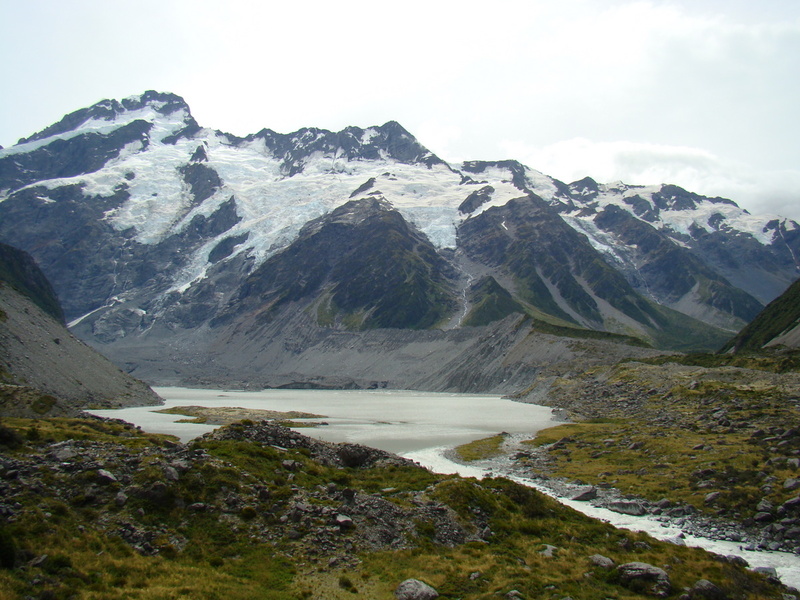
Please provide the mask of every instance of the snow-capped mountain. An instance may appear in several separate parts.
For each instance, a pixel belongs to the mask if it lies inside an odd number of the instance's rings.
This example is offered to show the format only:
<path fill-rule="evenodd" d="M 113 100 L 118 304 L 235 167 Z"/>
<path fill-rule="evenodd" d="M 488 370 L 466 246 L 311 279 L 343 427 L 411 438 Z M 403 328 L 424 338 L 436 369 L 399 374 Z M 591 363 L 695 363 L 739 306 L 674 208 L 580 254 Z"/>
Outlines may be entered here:
<path fill-rule="evenodd" d="M 158 347 L 158 340 L 190 336 L 197 355 L 207 355 L 216 346 L 235 347 L 260 327 L 300 311 L 313 316 L 310 326 L 331 330 L 460 328 L 495 322 L 520 310 L 550 328 L 585 329 L 636 337 L 658 346 L 676 347 L 690 340 L 712 346 L 726 336 L 716 328 L 738 330 L 797 277 L 800 228 L 790 220 L 750 215 L 728 200 L 704 198 L 672 186 L 600 185 L 589 179 L 567 185 L 513 161 L 444 163 L 395 122 L 364 129 L 352 126 L 338 132 L 310 128 L 284 135 L 267 130 L 242 138 L 198 126 L 185 102 L 175 95 L 150 92 L 120 101 L 107 100 L 77 112 L 0 153 L 0 240 L 31 252 L 54 285 L 74 332 L 126 362 L 126 348 Z"/>

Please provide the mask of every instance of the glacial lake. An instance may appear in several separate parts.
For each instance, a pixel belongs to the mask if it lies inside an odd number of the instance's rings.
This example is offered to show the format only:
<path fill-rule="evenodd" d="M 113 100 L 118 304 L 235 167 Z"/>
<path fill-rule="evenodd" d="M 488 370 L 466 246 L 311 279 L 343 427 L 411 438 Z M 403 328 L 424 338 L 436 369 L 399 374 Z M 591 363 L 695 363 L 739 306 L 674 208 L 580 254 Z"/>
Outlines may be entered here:
<path fill-rule="evenodd" d="M 154 387 L 154 391 L 166 401 L 164 405 L 111 410 L 90 411 L 96 415 L 126 420 L 149 432 L 175 435 L 185 442 L 213 430 L 218 426 L 176 422 L 186 417 L 155 412 L 162 409 L 191 405 L 210 407 L 236 407 L 282 411 L 300 411 L 324 416 L 310 420 L 314 422 L 324 421 L 327 425 L 301 429 L 303 434 L 329 442 L 348 442 L 362 444 L 405 456 L 438 447 L 451 447 L 501 432 L 533 434 L 541 429 L 554 425 L 551 408 L 504 399 L 497 395 L 457 394 L 386 390 L 291 390 L 231 391 L 166 387 Z"/>

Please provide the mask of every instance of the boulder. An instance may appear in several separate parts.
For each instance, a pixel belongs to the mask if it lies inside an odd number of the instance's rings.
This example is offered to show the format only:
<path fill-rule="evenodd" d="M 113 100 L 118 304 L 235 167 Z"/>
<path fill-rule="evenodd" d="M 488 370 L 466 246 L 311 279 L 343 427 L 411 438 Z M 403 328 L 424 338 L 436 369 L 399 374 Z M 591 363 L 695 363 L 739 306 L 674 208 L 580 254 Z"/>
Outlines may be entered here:
<path fill-rule="evenodd" d="M 637 501 L 626 501 L 622 500 L 609 503 L 606 507 L 612 511 L 633 516 L 641 516 L 646 515 L 647 511 L 642 503 Z"/>
<path fill-rule="evenodd" d="M 394 593 L 397 600 L 434 600 L 440 596 L 435 589 L 421 581 L 416 579 L 407 579 L 398 586 Z"/>
<path fill-rule="evenodd" d="M 786 479 L 783 485 L 784 489 L 792 491 L 793 490 L 800 489 L 800 479 L 796 478 L 790 478 Z"/>
<path fill-rule="evenodd" d="M 633 562 L 620 565 L 617 569 L 620 583 L 632 591 L 657 597 L 667 597 L 671 590 L 671 583 L 668 574 L 662 569 L 646 563 L 640 562 Z"/>
<path fill-rule="evenodd" d="M 177 469 L 172 466 L 164 466 L 164 476 L 166 480 L 174 482 L 178 481 L 180 477 Z"/>
<path fill-rule="evenodd" d="M 701 580 L 697 581 L 690 591 L 690 596 L 693 598 L 702 598 L 708 600 L 727 600 L 728 597 L 723 590 L 713 583 L 702 578 Z"/>
<path fill-rule="evenodd" d="M 99 469 L 97 472 L 97 478 L 100 483 L 108 484 L 117 482 L 117 478 L 113 474 L 108 471 L 104 469 Z"/>
<path fill-rule="evenodd" d="M 600 567 L 606 569 L 611 569 L 615 566 L 615 562 L 609 558 L 599 554 L 596 554 L 589 557 L 589 561 L 595 566 Z"/>
<path fill-rule="evenodd" d="M 765 498 L 762 498 L 759 502 L 756 507 L 756 512 L 762 512 L 771 513 L 774 509 L 774 504 Z"/>
<path fill-rule="evenodd" d="M 345 530 L 355 527 L 355 525 L 351 517 L 344 514 L 337 514 L 335 517 L 335 523 L 340 529 Z"/>
<path fill-rule="evenodd" d="M 597 489 L 593 486 L 585 486 L 581 488 L 572 496 L 571 500 L 576 501 L 588 501 L 597 498 Z"/>

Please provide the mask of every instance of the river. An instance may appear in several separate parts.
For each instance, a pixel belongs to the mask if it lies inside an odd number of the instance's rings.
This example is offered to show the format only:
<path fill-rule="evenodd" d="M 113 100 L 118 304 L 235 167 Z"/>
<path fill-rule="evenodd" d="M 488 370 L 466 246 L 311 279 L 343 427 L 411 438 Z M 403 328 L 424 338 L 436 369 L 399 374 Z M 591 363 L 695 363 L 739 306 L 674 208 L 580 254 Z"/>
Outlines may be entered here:
<path fill-rule="evenodd" d="M 185 442 L 213 430 L 216 426 L 177 422 L 185 417 L 155 412 L 162 409 L 190 405 L 308 412 L 325 416 L 311 421 L 324 421 L 328 425 L 301 429 L 302 433 L 325 441 L 358 443 L 395 453 L 414 460 L 436 472 L 481 477 L 487 473 L 479 469 L 450 462 L 443 453 L 455 446 L 501 432 L 531 434 L 556 424 L 548 407 L 515 402 L 493 395 L 436 393 L 387 390 L 331 391 L 303 390 L 224 391 L 218 390 L 157 387 L 155 391 L 165 400 L 165 405 L 90 412 L 102 416 L 124 419 L 149 432 L 172 434 Z M 742 556 L 754 567 L 774 567 L 784 584 L 800 588 L 800 556 L 777 552 L 751 552 L 743 550 L 736 543 L 686 536 L 685 543 L 721 554 Z M 675 539 L 682 531 L 654 519 L 623 515 L 585 503 L 558 498 L 562 502 L 581 512 L 626 529 L 644 531 L 659 539 Z M 517 479 L 521 483 L 548 492 L 532 481 Z"/>

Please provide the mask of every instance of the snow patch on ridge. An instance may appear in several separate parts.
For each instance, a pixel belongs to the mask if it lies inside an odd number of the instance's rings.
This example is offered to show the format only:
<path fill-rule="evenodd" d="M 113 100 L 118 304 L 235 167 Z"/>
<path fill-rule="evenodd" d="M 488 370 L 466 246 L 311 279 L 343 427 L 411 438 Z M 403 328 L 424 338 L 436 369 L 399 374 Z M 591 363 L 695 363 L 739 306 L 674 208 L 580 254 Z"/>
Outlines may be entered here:
<path fill-rule="evenodd" d="M 184 126 L 189 116 L 187 109 L 180 109 L 168 115 L 157 114 L 158 109 L 163 107 L 165 103 L 161 102 L 151 102 L 140 109 L 121 112 L 112 119 L 104 119 L 90 118 L 72 130 L 52 135 L 45 138 L 24 143 L 0 150 L 0 158 L 12 155 L 34 151 L 57 140 L 67 140 L 85 134 L 92 134 L 107 135 L 112 132 L 135 121 L 140 120 L 151 122 L 155 125 L 151 131 L 151 137 L 158 141 L 177 130 L 176 125 Z"/>
<path fill-rule="evenodd" d="M 796 228 L 796 224 L 774 215 L 764 215 L 754 216 L 734 204 L 706 201 L 697 202 L 694 209 L 657 209 L 652 195 L 662 192 L 662 186 L 629 186 L 619 182 L 598 186 L 599 194 L 588 203 L 600 211 L 611 205 L 622 208 L 638 218 L 632 205 L 625 200 L 637 197 L 649 204 L 652 211 L 658 215 L 654 221 L 647 221 L 655 227 L 672 232 L 680 237 L 692 237 L 692 231 L 700 229 L 710 233 L 719 229 L 740 232 L 750 235 L 763 245 L 768 245 L 774 242 L 775 232 L 766 227 L 769 222 L 777 219 L 784 222 L 788 228 Z M 575 228 L 578 223 L 587 224 L 593 221 L 594 215 L 580 216 L 573 214 L 569 222 Z M 585 233 L 592 228 L 588 225 L 581 225 L 580 231 Z M 550 201 L 559 201 L 553 196 Z M 576 214 L 582 207 L 576 207 Z"/>

